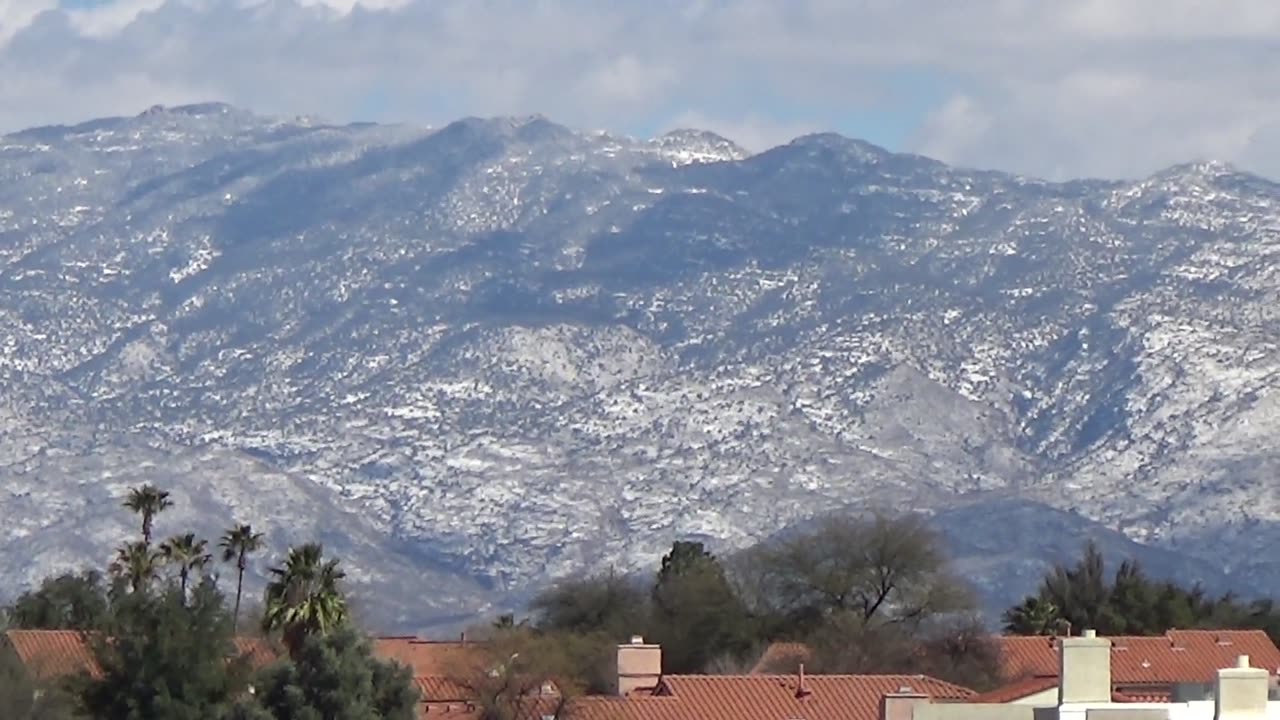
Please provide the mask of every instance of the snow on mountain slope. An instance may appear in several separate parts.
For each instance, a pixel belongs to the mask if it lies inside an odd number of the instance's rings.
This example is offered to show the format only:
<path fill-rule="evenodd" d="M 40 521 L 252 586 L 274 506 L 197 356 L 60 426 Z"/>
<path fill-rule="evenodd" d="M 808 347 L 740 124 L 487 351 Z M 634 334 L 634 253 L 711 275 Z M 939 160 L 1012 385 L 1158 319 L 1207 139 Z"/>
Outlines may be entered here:
<path fill-rule="evenodd" d="M 0 137 L 0 383 L 8 400 L 0 419 L 0 479 L 31 519 L 0 546 L 51 533 L 63 522 L 103 523 L 94 539 L 124 531 L 99 516 L 125 482 L 93 457 L 189 458 L 166 476 L 188 493 L 210 492 L 209 509 L 235 503 L 273 522 L 263 485 L 303 494 L 296 518 L 318 517 L 336 540 L 345 532 L 373 590 L 416 562 L 448 586 L 418 609 L 425 622 L 517 600 L 551 576 L 588 565 L 649 563 L 679 535 L 741 545 L 816 512 L 865 503 L 932 509 L 990 496 L 1070 511 L 1141 542 L 1237 572 L 1238 586 L 1280 592 L 1280 567 L 1263 551 L 1280 539 L 1277 428 L 1280 186 L 1219 164 L 1182 165 L 1137 182 L 1051 182 L 960 168 L 823 133 L 752 156 L 713 134 L 681 130 L 650 141 L 571 131 L 544 118 L 465 119 L 439 129 L 274 120 L 222 105 L 203 105 Z M 91 550 L 49 539 L 41 564 L 62 564 Z M 1073 550 L 1082 530 L 1074 526 L 1050 539 Z"/>

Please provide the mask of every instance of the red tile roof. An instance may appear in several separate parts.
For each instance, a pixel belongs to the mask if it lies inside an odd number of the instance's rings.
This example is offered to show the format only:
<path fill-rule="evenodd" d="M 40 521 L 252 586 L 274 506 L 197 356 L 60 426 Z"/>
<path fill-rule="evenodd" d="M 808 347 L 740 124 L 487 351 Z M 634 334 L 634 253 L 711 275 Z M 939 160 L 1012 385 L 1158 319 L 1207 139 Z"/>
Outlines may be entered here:
<path fill-rule="evenodd" d="M 443 703 L 458 702 L 466 702 L 474 699 L 474 692 L 465 686 L 444 676 L 433 675 L 431 676 L 415 676 L 413 680 L 423 702 Z"/>
<path fill-rule="evenodd" d="M 572 700 L 564 715 L 569 720 L 695 720 L 704 720 L 692 713 L 687 703 L 676 697 L 636 697 L 588 696 Z M 705 717 L 705 720 L 715 720 L 721 716 L 713 714 Z"/>
<path fill-rule="evenodd" d="M 12 647 L 23 664 L 35 677 L 42 679 L 87 673 L 93 677 L 101 677 L 101 671 L 90 644 L 91 634 L 75 630 L 9 630 L 4 633 L 7 643 Z M 249 637 L 236 637 L 234 642 L 239 653 L 247 657 L 255 669 L 273 661 L 277 655 L 265 639 Z"/>
<path fill-rule="evenodd" d="M 1280 649 L 1260 630 L 1172 630 L 1162 636 L 1148 637 L 1122 636 L 1112 638 L 1112 676 L 1114 685 L 1155 685 L 1182 682 L 1208 682 L 1213 680 L 1218 669 L 1234 666 L 1237 655 L 1248 654 L 1252 667 L 1265 669 L 1275 675 L 1280 669 Z M 1000 636 L 998 640 L 1002 656 L 1002 675 L 1007 678 L 1058 674 L 1058 639 L 1049 637 Z"/>
<path fill-rule="evenodd" d="M 473 703 L 456 701 L 445 703 L 420 703 L 417 710 L 417 717 L 426 720 L 433 720 L 437 718 L 445 720 L 479 720 L 483 712 Z"/>
<path fill-rule="evenodd" d="M 86 673 L 94 677 L 101 677 L 101 672 L 88 641 L 88 635 L 82 631 L 68 630 L 7 630 L 5 638 L 29 673 L 39 679 L 45 679 Z"/>
<path fill-rule="evenodd" d="M 483 644 L 471 642 L 445 641 L 433 641 L 410 637 L 379 637 L 372 640 L 373 654 L 379 658 L 395 660 L 409 667 L 415 676 L 444 676 L 455 675 L 473 668 L 484 661 Z"/>
<path fill-rule="evenodd" d="M 916 675 L 827 675 L 806 677 L 804 685 L 807 693 L 798 693 L 798 677 L 793 675 L 705 676 L 665 676 L 652 694 L 625 696 L 587 696 L 571 699 L 561 716 L 570 720 L 792 720 L 800 716 L 810 720 L 879 720 L 881 702 L 885 695 L 900 692 L 920 693 L 937 701 L 962 701 L 974 696 L 970 690 L 928 677 Z M 479 711 L 460 701 L 423 703 L 420 707 L 420 718 L 478 718 Z M 519 714 L 522 720 L 536 720 L 545 715 L 545 702 L 557 702 L 548 698 L 531 698 L 531 703 L 522 708 Z M 434 681 L 424 678 L 416 678 L 420 689 Z"/>
<path fill-rule="evenodd" d="M 962 701 L 974 695 L 971 690 L 921 675 L 818 675 L 806 677 L 802 689 L 797 675 L 704 676 L 681 675 L 663 677 L 654 698 L 636 698 L 637 708 L 666 708 L 653 702 L 672 697 L 684 708 L 682 717 L 701 720 L 788 720 L 799 717 L 815 720 L 878 720 L 883 696 L 899 692 L 920 693 L 936 701 Z M 672 711 L 654 710 L 665 713 L 664 718 Z"/>
<path fill-rule="evenodd" d="M 968 702 L 983 704 L 1001 704 L 1013 702 L 1050 689 L 1058 686 L 1058 678 L 1055 674 L 1045 676 L 1030 676 L 978 695 L 969 698 Z"/>
<path fill-rule="evenodd" d="M 1169 690 L 1149 689 L 1127 689 L 1123 691 L 1112 691 L 1112 701 L 1118 703 L 1154 703 L 1167 704 L 1172 701 L 1172 694 Z"/>

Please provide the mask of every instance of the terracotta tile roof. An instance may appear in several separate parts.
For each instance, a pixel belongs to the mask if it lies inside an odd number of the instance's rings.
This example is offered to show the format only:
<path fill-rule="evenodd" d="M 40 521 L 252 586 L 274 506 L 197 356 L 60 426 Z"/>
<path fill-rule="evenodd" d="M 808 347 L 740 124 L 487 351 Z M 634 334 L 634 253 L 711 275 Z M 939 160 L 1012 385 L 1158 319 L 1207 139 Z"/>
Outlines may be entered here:
<path fill-rule="evenodd" d="M 714 713 L 706 716 L 696 716 L 683 699 L 672 697 L 633 697 L 589 696 L 578 698 L 572 701 L 564 714 L 568 720 L 696 720 L 713 720 L 726 716 Z"/>
<path fill-rule="evenodd" d="M 1055 675 L 1047 675 L 1045 676 L 1032 676 L 1021 679 L 995 689 L 974 696 L 968 699 L 969 703 L 990 704 L 1000 704 L 1009 703 L 1057 687 L 1059 678 Z"/>
<path fill-rule="evenodd" d="M 93 677 L 101 677 L 101 671 L 90 644 L 91 633 L 73 630 L 7 630 L 5 634 L 6 641 L 12 647 L 28 671 L 38 678 L 42 679 L 87 673 Z M 234 641 L 238 652 L 247 656 L 252 667 L 259 668 L 275 660 L 277 654 L 263 638 L 237 637 Z"/>
<path fill-rule="evenodd" d="M 1172 693 L 1167 690 L 1149 689 L 1127 689 L 1123 691 L 1112 691 L 1112 701 L 1118 703 L 1157 703 L 1166 704 L 1172 702 Z"/>
<path fill-rule="evenodd" d="M 475 642 L 443 641 L 433 641 L 410 637 L 379 637 L 372 640 L 373 655 L 381 658 L 395 660 L 409 667 L 415 676 L 450 676 L 474 667 L 484 661 L 483 645 Z"/>
<path fill-rule="evenodd" d="M 798 677 L 794 675 L 746 675 L 740 676 L 667 676 L 661 680 L 655 694 L 624 697 L 608 696 L 588 696 L 571 699 L 561 716 L 570 720 L 791 720 L 799 716 L 812 720 L 878 720 L 883 695 L 899 692 L 918 692 L 938 701 L 963 701 L 972 696 L 972 691 L 928 677 L 916 675 L 829 675 L 806 677 L 807 694 L 797 698 Z M 465 713 L 466 703 L 424 703 L 420 708 L 421 718 L 471 718 L 479 715 Z M 517 713 L 522 720 L 539 720 L 550 713 L 546 704 L 559 702 L 551 698 L 534 698 Z M 417 678 L 420 688 L 425 679 Z"/>
<path fill-rule="evenodd" d="M 750 674 L 766 674 L 795 671 L 800 663 L 808 661 L 811 652 L 808 646 L 800 642 L 775 642 L 770 644 L 751 669 Z"/>
<path fill-rule="evenodd" d="M 415 676 L 413 680 L 415 685 L 419 691 L 422 702 L 464 702 L 473 699 L 474 695 L 472 691 L 460 683 L 456 682 L 445 676 L 435 675 L 428 676 Z"/>
<path fill-rule="evenodd" d="M 1280 649 L 1260 630 L 1172 630 L 1162 636 L 1148 637 L 1121 636 L 1112 638 L 1112 676 L 1114 685 L 1154 685 L 1181 682 L 1208 682 L 1213 680 L 1218 669 L 1232 667 L 1238 655 L 1247 654 L 1253 667 L 1265 669 L 1275 675 L 1280 669 Z M 1009 679 L 1038 675 L 1056 675 L 1058 671 L 1058 642 L 1056 638 L 1001 636 L 997 638 L 1002 653 L 1002 674 Z"/>
<path fill-rule="evenodd" d="M 4 633 L 6 639 L 30 674 L 39 679 L 45 679 L 87 673 L 94 677 L 101 677 L 101 671 L 88 642 L 88 636 L 84 631 L 66 630 L 9 630 Z"/>
<path fill-rule="evenodd" d="M 417 717 L 426 720 L 442 719 L 447 720 L 479 720 L 483 712 L 478 707 L 471 703 L 454 701 L 445 703 L 420 703 L 417 712 Z"/>
<path fill-rule="evenodd" d="M 418 709 L 418 717 L 428 720 L 443 718 L 450 720 L 479 720 L 484 713 L 475 701 L 461 700 L 430 702 L 420 703 Z M 524 699 L 515 710 L 515 720 L 541 720 L 545 717 L 555 716 L 561 710 L 559 699 L 545 696 L 532 696 Z M 567 712 L 563 711 L 558 714 L 563 718 L 569 717 Z M 586 702 L 598 698 L 582 698 L 581 701 Z M 613 718 L 611 714 L 605 717 Z"/>
<path fill-rule="evenodd" d="M 962 701 L 973 695 L 972 691 L 928 677 L 913 675 L 823 675 L 805 677 L 806 695 L 797 698 L 798 676 L 791 675 L 703 676 L 664 676 L 654 695 L 625 697 L 581 697 L 570 702 L 566 715 L 569 720 L 790 720 L 801 716 L 809 720 L 878 720 L 883 695 L 903 691 L 918 692 L 940 701 Z"/>
<path fill-rule="evenodd" d="M 897 692 L 921 693 L 935 700 L 963 701 L 974 694 L 971 690 L 925 676 L 915 675 L 818 675 L 805 677 L 802 693 L 797 675 L 710 676 L 682 675 L 663 677 L 655 697 L 635 699 L 639 707 L 662 707 L 651 703 L 666 697 L 675 698 L 686 709 L 683 717 L 704 720 L 787 720 L 798 717 L 814 720 L 878 720 L 882 697 Z"/>

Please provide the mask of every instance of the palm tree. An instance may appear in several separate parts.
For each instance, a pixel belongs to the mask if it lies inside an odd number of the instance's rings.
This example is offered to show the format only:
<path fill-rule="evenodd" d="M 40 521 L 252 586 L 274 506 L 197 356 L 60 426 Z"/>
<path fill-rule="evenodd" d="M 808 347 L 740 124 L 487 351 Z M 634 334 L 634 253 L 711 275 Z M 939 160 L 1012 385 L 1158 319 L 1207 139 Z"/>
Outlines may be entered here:
<path fill-rule="evenodd" d="M 237 569 L 237 585 L 233 615 L 233 626 L 238 632 L 238 619 L 240 611 L 244 574 L 246 570 L 248 555 L 262 548 L 263 533 L 254 533 L 250 524 L 240 524 L 226 531 L 221 539 L 219 544 L 222 549 L 222 561 L 229 563 L 234 561 Z"/>
<path fill-rule="evenodd" d="M 1057 632 L 1062 619 L 1055 604 L 1051 602 L 1035 596 L 1029 596 L 1020 604 L 1007 609 L 1003 615 L 1006 633 L 1014 635 L 1049 635 Z"/>
<path fill-rule="evenodd" d="M 166 509 L 173 506 L 173 502 L 169 499 L 170 493 L 159 489 L 149 483 L 132 489 L 122 505 L 142 517 L 142 529 L 143 543 L 149 547 L 152 537 L 152 527 L 155 516 Z"/>
<path fill-rule="evenodd" d="M 180 589 L 185 602 L 189 576 L 192 571 L 203 569 L 213 558 L 206 550 L 207 542 L 202 539 L 197 539 L 193 533 L 186 534 L 172 537 L 162 543 L 159 551 L 161 556 L 166 562 L 177 566 L 180 580 Z"/>
<path fill-rule="evenodd" d="M 126 580 L 133 592 L 137 592 L 147 587 L 155 578 L 158 572 L 159 560 L 159 555 L 144 542 L 128 542 L 117 549 L 116 559 L 112 562 L 109 568 L 112 575 Z"/>
<path fill-rule="evenodd" d="M 337 584 L 346 574 L 338 568 L 338 559 L 324 561 L 322 544 L 308 543 L 290 549 L 283 566 L 270 569 L 272 579 L 266 588 L 263 627 L 267 632 L 279 630 L 291 654 L 296 654 L 304 638 L 315 633 L 324 634 L 344 624 L 348 617 L 347 604 Z"/>

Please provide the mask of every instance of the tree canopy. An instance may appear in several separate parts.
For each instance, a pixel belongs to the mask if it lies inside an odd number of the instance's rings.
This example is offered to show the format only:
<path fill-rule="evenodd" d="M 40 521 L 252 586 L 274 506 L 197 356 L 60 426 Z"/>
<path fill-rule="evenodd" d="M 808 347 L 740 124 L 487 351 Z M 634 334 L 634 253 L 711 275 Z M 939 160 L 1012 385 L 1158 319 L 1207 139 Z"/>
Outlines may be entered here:
<path fill-rule="evenodd" d="M 324 559 L 322 544 L 309 543 L 290 549 L 283 565 L 270 569 L 272 578 L 266 589 L 263 630 L 281 632 L 286 645 L 293 654 L 300 648 L 304 639 L 310 635 L 327 633 L 345 625 L 349 617 L 348 604 L 338 585 L 346 574 L 340 569 L 338 559 Z"/>
<path fill-rule="evenodd" d="M 108 609 L 107 589 L 100 571 L 86 570 L 78 573 L 68 573 L 45 579 L 37 589 L 23 593 L 4 611 L 5 621 L 9 627 L 32 629 L 67 629 L 90 630 L 101 627 L 107 617 Z"/>
<path fill-rule="evenodd" d="M 972 678 L 983 684 L 994 681 L 995 657 L 974 616 L 974 591 L 953 573 L 938 537 L 919 516 L 870 512 L 827 516 L 799 531 L 772 538 L 722 561 L 698 541 L 676 541 L 649 581 L 612 574 L 579 576 L 561 581 L 538 596 L 530 606 L 536 631 L 589 638 L 609 648 L 637 633 L 662 645 L 664 672 L 693 673 L 748 666 L 751 657 L 771 641 L 783 639 L 807 641 L 816 651 L 818 664 L 834 672 L 921 672 L 927 667 L 943 678 Z"/>
<path fill-rule="evenodd" d="M 1036 592 L 1005 611 L 1002 617 L 1006 633 L 1024 635 L 1050 635 L 1093 629 L 1104 635 L 1158 635 L 1177 628 L 1250 628 L 1266 630 L 1273 640 L 1280 641 L 1280 614 L 1267 599 L 1244 600 L 1228 592 L 1213 598 L 1199 585 L 1184 586 L 1174 581 L 1151 578 L 1136 560 L 1124 560 L 1109 576 L 1102 552 L 1094 542 L 1088 542 L 1075 563 L 1057 563 L 1046 572 Z"/>
<path fill-rule="evenodd" d="M 652 589 L 652 608 L 649 623 L 651 639 L 662 644 L 666 671 L 676 673 L 701 672 L 720 656 L 741 656 L 751 648 L 757 634 L 754 621 L 726 578 L 725 571 L 718 559 L 697 542 L 677 542 L 663 559 Z"/>
<path fill-rule="evenodd" d="M 145 484 L 131 489 L 122 505 L 141 517 L 141 526 L 142 544 L 149 546 L 152 539 L 154 519 L 160 513 L 173 506 L 169 491 L 162 490 L 150 484 Z"/>
<path fill-rule="evenodd" d="M 972 588 L 953 573 L 939 538 L 921 515 L 874 512 L 860 515 L 834 514 L 814 521 L 808 528 L 761 544 L 747 551 L 739 565 L 751 565 L 759 607 L 783 619 L 783 625 L 802 632 L 819 627 L 827 617 L 851 614 L 869 626 L 882 623 L 917 625 L 939 615 L 970 612 L 976 605 Z"/>
<path fill-rule="evenodd" d="M 408 668 L 373 658 L 367 641 L 352 628 L 343 628 L 331 633 L 303 636 L 292 660 L 281 661 L 266 668 L 255 680 L 253 698 L 241 700 L 231 717 L 250 720 L 415 720 L 418 697 Z"/>
<path fill-rule="evenodd" d="M 248 665 L 237 656 L 233 641 L 230 618 L 221 594 L 210 580 L 196 586 L 189 601 L 175 584 L 156 593 L 136 592 L 122 596 L 102 634 L 96 637 L 91 645 L 102 672 L 101 678 L 85 681 L 81 695 L 85 709 L 95 720 L 202 720 L 221 717 L 247 685 Z"/>
<path fill-rule="evenodd" d="M 613 680 L 611 645 L 600 636 L 541 630 L 525 624 L 486 628 L 478 635 L 484 642 L 471 654 L 459 655 L 447 672 L 451 679 L 471 692 L 479 707 L 482 720 L 511 720 L 518 717 L 562 717 L 573 698 L 589 692 L 609 692 Z"/>

